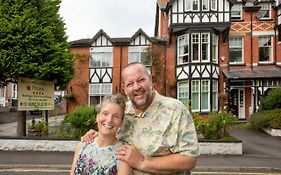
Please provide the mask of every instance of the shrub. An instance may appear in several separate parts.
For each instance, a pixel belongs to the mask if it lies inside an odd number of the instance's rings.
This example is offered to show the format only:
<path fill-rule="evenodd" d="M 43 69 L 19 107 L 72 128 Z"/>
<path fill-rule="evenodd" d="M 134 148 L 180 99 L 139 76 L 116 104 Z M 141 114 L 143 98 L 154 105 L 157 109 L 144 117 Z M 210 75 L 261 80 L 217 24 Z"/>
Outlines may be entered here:
<path fill-rule="evenodd" d="M 281 109 L 276 109 L 274 110 L 262 111 L 252 114 L 249 120 L 250 126 L 252 128 L 257 129 L 265 127 L 266 128 L 270 128 L 281 129 Z"/>
<path fill-rule="evenodd" d="M 205 139 L 211 139 L 209 140 L 216 139 L 221 139 L 229 136 L 230 128 L 230 127 L 236 120 L 235 116 L 230 113 L 224 112 L 221 112 L 217 113 L 212 113 L 209 115 L 207 120 L 202 120 L 201 123 L 198 128 L 199 128 L 199 132 L 203 135 Z"/>
<path fill-rule="evenodd" d="M 79 106 L 72 112 L 65 115 L 65 120 L 64 118 L 63 124 L 60 129 L 60 135 L 66 137 L 70 137 L 79 138 L 91 129 L 93 129 L 97 130 L 96 117 L 96 108 L 93 106 Z"/>
<path fill-rule="evenodd" d="M 281 108 L 281 88 L 275 88 L 270 90 L 267 96 L 266 96 L 261 99 L 262 106 L 262 110 L 269 110 Z"/>
<path fill-rule="evenodd" d="M 48 127 L 47 122 L 43 119 L 42 119 L 37 122 L 36 122 L 34 118 L 33 118 L 31 123 L 26 125 L 28 126 L 27 127 L 28 133 L 36 132 L 40 133 L 40 136 L 43 135 L 45 136 L 48 135 Z"/>

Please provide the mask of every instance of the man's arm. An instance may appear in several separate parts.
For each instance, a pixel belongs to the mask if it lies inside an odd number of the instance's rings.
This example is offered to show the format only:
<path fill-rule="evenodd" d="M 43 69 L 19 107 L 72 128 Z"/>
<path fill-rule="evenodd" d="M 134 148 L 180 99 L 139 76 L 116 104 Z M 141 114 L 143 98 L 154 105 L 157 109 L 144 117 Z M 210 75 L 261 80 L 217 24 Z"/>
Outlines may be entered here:
<path fill-rule="evenodd" d="M 153 173 L 168 174 L 184 171 L 188 171 L 192 170 L 195 166 L 196 164 L 197 158 L 193 157 L 189 157 L 176 153 L 177 154 L 172 154 L 164 156 L 156 157 L 145 157 L 144 159 L 137 168 L 138 169 L 142 171 Z"/>
<path fill-rule="evenodd" d="M 197 161 L 197 157 L 190 157 L 176 153 L 168 155 L 155 157 L 146 157 L 141 154 L 135 146 L 129 145 L 124 145 L 124 146 L 117 149 L 116 151 L 117 155 L 117 159 L 127 162 L 130 166 L 137 170 L 152 173 L 169 174 L 177 172 L 185 171 L 189 171 L 195 167 Z"/>

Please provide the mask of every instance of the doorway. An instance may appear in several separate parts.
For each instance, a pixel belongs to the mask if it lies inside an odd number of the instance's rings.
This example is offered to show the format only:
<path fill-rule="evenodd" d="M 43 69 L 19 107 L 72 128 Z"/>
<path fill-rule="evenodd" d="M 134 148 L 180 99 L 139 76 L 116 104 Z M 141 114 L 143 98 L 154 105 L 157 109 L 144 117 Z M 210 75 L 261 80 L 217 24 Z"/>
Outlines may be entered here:
<path fill-rule="evenodd" d="M 229 101 L 230 110 L 234 115 L 238 116 L 238 119 L 245 119 L 245 97 L 244 90 L 243 88 L 239 88 L 237 89 L 232 89 L 230 92 L 230 103 Z"/>

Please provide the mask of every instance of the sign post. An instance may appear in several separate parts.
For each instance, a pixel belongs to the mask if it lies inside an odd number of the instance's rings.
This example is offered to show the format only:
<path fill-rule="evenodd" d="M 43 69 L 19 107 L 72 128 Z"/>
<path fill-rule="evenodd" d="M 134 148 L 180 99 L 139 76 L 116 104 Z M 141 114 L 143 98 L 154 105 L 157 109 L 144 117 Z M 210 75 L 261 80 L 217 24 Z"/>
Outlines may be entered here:
<path fill-rule="evenodd" d="M 39 110 L 50 110 L 54 109 L 54 83 L 51 81 L 40 80 L 27 78 L 19 78 L 18 81 L 18 111 L 19 111 L 26 114 L 26 111 Z M 24 123 L 19 123 L 18 124 L 18 135 L 21 136 L 25 136 L 26 134 L 26 127 L 23 127 L 26 125 L 26 121 L 25 119 Z M 46 122 L 48 121 L 47 117 L 46 119 L 45 118 Z M 21 128 L 21 124 L 24 126 L 22 127 Z M 19 129 L 22 128 L 24 129 Z"/>

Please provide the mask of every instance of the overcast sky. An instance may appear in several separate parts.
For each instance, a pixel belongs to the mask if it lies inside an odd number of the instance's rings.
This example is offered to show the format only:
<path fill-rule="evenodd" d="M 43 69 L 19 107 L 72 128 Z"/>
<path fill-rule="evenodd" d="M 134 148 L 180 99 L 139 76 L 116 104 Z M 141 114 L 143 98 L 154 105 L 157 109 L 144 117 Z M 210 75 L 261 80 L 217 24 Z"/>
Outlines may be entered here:
<path fill-rule="evenodd" d="M 131 37 L 140 27 L 148 36 L 153 36 L 154 34 L 155 18 L 156 0 L 62 0 L 60 10 L 60 14 L 66 24 L 66 32 L 68 36 L 68 41 L 71 41 L 84 38 L 92 38 L 101 28 L 111 37 Z"/>

